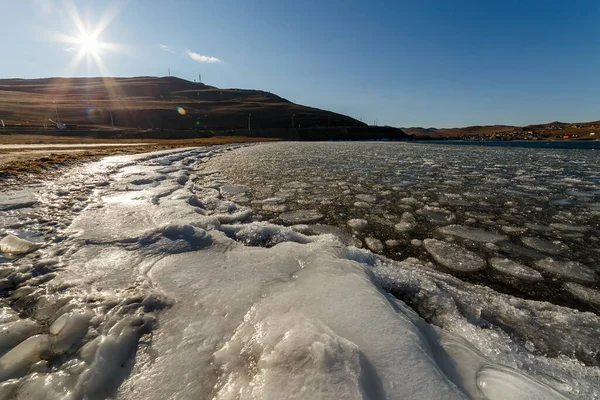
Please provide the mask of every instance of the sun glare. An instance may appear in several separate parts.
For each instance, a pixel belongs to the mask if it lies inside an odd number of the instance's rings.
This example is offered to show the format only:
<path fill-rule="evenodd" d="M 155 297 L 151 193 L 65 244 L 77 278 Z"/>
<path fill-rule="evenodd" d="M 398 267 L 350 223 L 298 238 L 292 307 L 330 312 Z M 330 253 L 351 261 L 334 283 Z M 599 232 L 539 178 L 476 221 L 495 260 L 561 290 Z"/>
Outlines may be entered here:
<path fill-rule="evenodd" d="M 116 6 L 108 7 L 95 25 L 88 21 L 84 22 L 74 2 L 65 0 L 63 4 L 63 8 L 64 13 L 72 23 L 76 35 L 70 35 L 53 32 L 51 37 L 53 41 L 61 42 L 65 45 L 64 50 L 74 54 L 66 68 L 64 74 L 69 75 L 75 71 L 84 60 L 88 61 L 88 70 L 90 65 L 95 65 L 103 76 L 109 76 L 111 75 L 103 61 L 102 58 L 106 53 L 123 51 L 123 46 L 118 44 L 105 42 L 101 40 L 101 35 L 117 15 L 120 8 Z"/>
<path fill-rule="evenodd" d="M 91 35 L 84 33 L 79 40 L 80 44 L 81 51 L 87 54 L 97 54 L 100 47 L 100 43 L 97 38 L 96 38 Z"/>

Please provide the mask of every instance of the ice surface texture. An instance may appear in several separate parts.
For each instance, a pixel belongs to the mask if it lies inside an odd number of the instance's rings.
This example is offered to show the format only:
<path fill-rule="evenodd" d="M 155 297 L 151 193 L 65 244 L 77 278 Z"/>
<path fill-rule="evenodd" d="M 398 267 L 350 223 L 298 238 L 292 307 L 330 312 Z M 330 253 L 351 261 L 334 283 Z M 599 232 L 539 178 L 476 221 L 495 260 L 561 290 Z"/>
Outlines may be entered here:
<path fill-rule="evenodd" d="M 458 279 L 435 269 L 429 258 L 395 261 L 346 244 L 342 228 L 311 225 L 288 227 L 263 221 L 249 208 L 232 200 L 253 195 L 254 185 L 233 182 L 205 161 L 216 155 L 238 157 L 226 147 L 167 152 L 112 160 L 108 170 L 104 164 L 89 164 L 89 189 L 78 193 L 78 211 L 65 207 L 51 217 L 55 227 L 47 231 L 42 248 L 0 264 L 5 302 L 0 315 L 0 394 L 11 398 L 68 399 L 259 398 L 499 398 L 504 393 L 541 398 L 598 397 L 599 368 L 593 366 L 597 347 L 598 316 L 543 302 L 524 300 Z M 487 267 L 477 248 L 425 237 L 424 249 L 446 269 L 466 275 Z M 415 214 L 436 228 L 457 220 L 459 213 L 434 205 L 416 204 Z M 361 230 L 383 223 L 384 214 L 342 216 L 344 229 Z M 279 199 L 324 183 L 290 180 L 277 196 L 265 197 L 263 204 L 281 204 Z M 296 224 L 326 213 L 303 204 L 289 224 Z M 51 204 L 63 204 L 70 195 L 48 187 L 42 195 Z M 517 265 L 501 263 L 497 270 L 510 270 L 509 277 L 525 273 Z M 450 236 L 481 235 L 482 227 L 445 233 Z M 365 240 L 375 252 L 386 248 L 383 242 L 374 235 Z M 589 299 L 591 294 L 571 284 L 564 290 Z M 382 188 L 367 210 L 379 207 L 377 200 L 392 195 Z M 41 225 L 39 219 L 21 227 L 23 232 Z M 503 238 L 495 237 L 484 245 L 500 246 Z M 11 219 L 25 209 L 7 210 Z M 397 182 L 397 188 L 408 187 L 410 182 Z M 321 204 L 332 199 L 320 196 Z"/>

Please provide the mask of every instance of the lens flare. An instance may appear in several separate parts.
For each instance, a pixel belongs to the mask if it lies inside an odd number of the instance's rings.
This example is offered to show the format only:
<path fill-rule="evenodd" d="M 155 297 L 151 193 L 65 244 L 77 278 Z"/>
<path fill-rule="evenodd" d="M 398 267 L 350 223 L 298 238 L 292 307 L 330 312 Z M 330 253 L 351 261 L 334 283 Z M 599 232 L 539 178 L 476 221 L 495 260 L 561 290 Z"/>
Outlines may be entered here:
<path fill-rule="evenodd" d="M 96 123 L 101 121 L 103 117 L 103 111 L 99 108 L 95 106 L 91 105 L 87 107 L 86 107 L 85 111 L 87 119 L 91 122 Z"/>
<path fill-rule="evenodd" d="M 186 110 L 182 107 L 177 107 L 177 112 L 181 115 L 186 115 Z"/>

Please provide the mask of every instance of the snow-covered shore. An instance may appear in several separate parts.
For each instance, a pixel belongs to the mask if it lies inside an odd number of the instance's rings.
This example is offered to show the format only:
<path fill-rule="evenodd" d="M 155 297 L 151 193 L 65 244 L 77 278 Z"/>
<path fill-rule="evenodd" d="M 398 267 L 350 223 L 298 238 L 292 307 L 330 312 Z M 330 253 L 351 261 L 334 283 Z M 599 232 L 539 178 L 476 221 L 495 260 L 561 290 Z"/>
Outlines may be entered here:
<path fill-rule="evenodd" d="M 180 150 L 112 158 L 69 172 L 55 182 L 16 193 L 2 193 L 6 261 L 0 265 L 0 288 L 6 294 L 0 316 L 0 398 L 71 399 L 118 397 L 123 399 L 204 398 L 235 399 L 296 398 L 488 398 L 599 398 L 600 369 L 566 357 L 549 357 L 533 352 L 532 344 L 515 341 L 509 333 L 478 325 L 472 315 L 483 312 L 502 321 L 522 319 L 522 325 L 541 321 L 551 334 L 577 325 L 583 350 L 600 324 L 598 316 L 542 302 L 522 300 L 436 272 L 410 259 L 399 262 L 347 245 L 334 234 L 306 235 L 291 228 L 253 220 L 251 209 L 224 199 L 222 193 L 236 190 L 218 171 L 205 168 L 206 161 L 231 147 Z M 427 322 L 389 292 L 415 299 L 412 305 L 436 325 Z M 9 236 L 12 232 L 36 243 L 30 248 Z M 44 227 L 43 236 L 29 238 L 25 232 Z M 27 254 L 8 258 L 21 249 Z"/>

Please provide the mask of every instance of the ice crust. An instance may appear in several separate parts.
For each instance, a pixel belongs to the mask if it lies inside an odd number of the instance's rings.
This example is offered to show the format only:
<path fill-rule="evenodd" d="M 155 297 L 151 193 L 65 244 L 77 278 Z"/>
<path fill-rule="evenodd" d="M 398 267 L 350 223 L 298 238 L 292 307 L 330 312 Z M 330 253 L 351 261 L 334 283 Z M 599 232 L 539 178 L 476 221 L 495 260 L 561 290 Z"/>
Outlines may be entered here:
<path fill-rule="evenodd" d="M 65 226 L 52 237 L 52 244 L 7 264 L 3 290 L 13 308 L 0 308 L 0 396 L 38 399 L 289 398 L 475 398 L 479 399 L 512 398 L 596 398 L 600 397 L 597 339 L 598 316 L 542 302 L 520 299 L 454 278 L 412 257 L 400 262 L 351 246 L 352 238 L 327 225 L 283 226 L 255 219 L 253 210 L 233 202 L 231 196 L 246 195 L 249 186 L 230 183 L 216 168 L 205 169 L 206 160 L 229 148 L 172 151 L 113 159 L 90 165 L 88 170 L 107 179 L 103 171 L 113 172 L 107 180 L 89 179 L 88 198 L 81 197 L 79 213 L 74 214 L 65 206 L 54 217 Z M 425 239 L 424 247 L 438 263 L 463 274 L 485 269 L 486 262 L 465 247 L 435 239 Z M 454 214 L 440 207 L 416 205 L 416 213 L 438 225 L 453 222 Z M 307 205 L 285 223 L 314 222 L 316 210 Z M 501 264 L 505 274 L 526 274 L 518 266 Z M 309 184 L 294 181 L 282 190 L 308 190 Z M 374 252 L 386 247 L 378 238 L 365 242 Z M 588 293 L 580 287 L 564 285 L 569 293 Z M 267 197 L 263 204 L 282 204 Z"/>

